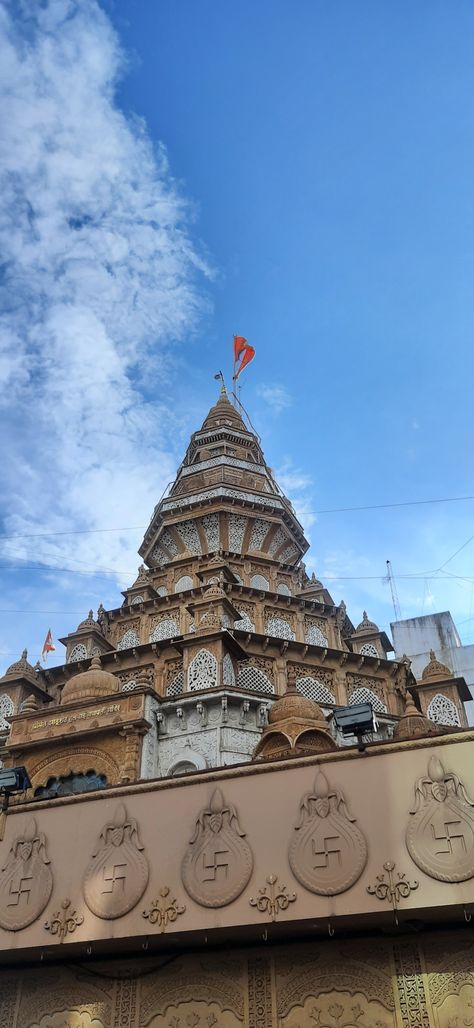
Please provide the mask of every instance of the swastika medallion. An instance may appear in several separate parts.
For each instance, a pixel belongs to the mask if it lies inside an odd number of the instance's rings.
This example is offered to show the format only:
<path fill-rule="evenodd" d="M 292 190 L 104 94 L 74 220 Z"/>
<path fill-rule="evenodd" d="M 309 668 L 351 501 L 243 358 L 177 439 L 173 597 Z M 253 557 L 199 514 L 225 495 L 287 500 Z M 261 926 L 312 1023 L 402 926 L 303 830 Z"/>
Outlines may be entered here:
<path fill-rule="evenodd" d="M 452 882 L 464 881 L 474 876 L 474 803 L 468 797 L 462 781 L 452 772 L 446 772 L 440 760 L 432 755 L 428 765 L 428 775 L 417 780 L 415 787 L 415 808 L 410 812 L 412 816 L 406 832 L 406 842 L 408 850 L 416 865 L 432 877 L 441 881 Z"/>
<path fill-rule="evenodd" d="M 360 877 L 367 860 L 367 845 L 364 836 L 354 823 L 355 819 L 349 815 L 342 792 L 337 789 L 331 791 L 325 775 L 320 771 L 316 777 L 313 792 L 305 795 L 300 803 L 300 819 L 294 830 L 288 853 L 289 863 L 296 878 L 309 890 L 320 895 L 334 895 L 347 890 Z"/>
<path fill-rule="evenodd" d="M 216 789 L 211 798 L 208 808 L 203 809 L 197 818 L 195 831 L 182 864 L 182 881 L 189 895 L 199 904 L 208 907 L 219 907 L 230 903 L 239 896 L 249 881 L 253 866 L 253 855 L 240 827 L 236 810 L 232 805 L 226 803 L 220 789 Z"/>
<path fill-rule="evenodd" d="M 53 879 L 47 854 L 45 836 L 38 832 L 35 819 L 31 818 L 23 834 L 15 838 L 0 876 L 0 926 L 11 931 L 17 931 L 26 927 L 36 920 L 45 908 L 51 895 Z"/>
<path fill-rule="evenodd" d="M 106 919 L 114 919 L 124 915 L 137 904 L 144 892 L 148 881 L 149 871 L 148 862 L 143 852 L 144 848 L 140 841 L 136 819 L 128 818 L 125 806 L 121 803 L 115 813 L 114 819 L 105 824 L 100 834 L 98 846 L 85 872 L 83 888 L 85 901 L 92 912 L 99 917 Z"/>

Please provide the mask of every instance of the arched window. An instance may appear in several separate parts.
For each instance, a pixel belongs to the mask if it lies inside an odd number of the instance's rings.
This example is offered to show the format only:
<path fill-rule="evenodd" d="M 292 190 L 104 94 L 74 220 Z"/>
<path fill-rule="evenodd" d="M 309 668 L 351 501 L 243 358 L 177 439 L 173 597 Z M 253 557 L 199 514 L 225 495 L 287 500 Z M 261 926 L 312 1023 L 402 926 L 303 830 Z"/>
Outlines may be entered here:
<path fill-rule="evenodd" d="M 255 624 L 251 620 L 249 616 L 245 611 L 240 611 L 241 618 L 234 622 L 234 627 L 244 631 L 255 632 Z"/>
<path fill-rule="evenodd" d="M 277 592 L 281 595 L 287 596 L 291 596 L 292 594 L 289 588 L 286 584 L 287 583 L 279 583 L 277 587 Z"/>
<path fill-rule="evenodd" d="M 253 588 L 265 591 L 269 591 L 269 582 L 262 574 L 256 574 L 251 577 L 250 584 Z"/>
<path fill-rule="evenodd" d="M 179 635 L 179 627 L 176 621 L 171 618 L 167 618 L 156 623 L 150 635 L 149 640 L 151 642 L 155 642 L 172 638 Z"/>
<path fill-rule="evenodd" d="M 68 662 L 75 662 L 87 659 L 87 650 L 85 644 L 79 643 L 74 646 L 68 658 Z"/>
<path fill-rule="evenodd" d="M 174 588 L 175 593 L 182 592 L 189 590 L 193 588 L 193 579 L 189 576 L 186 575 L 179 578 L 176 582 Z"/>
<path fill-rule="evenodd" d="M 364 687 L 354 689 L 349 698 L 349 705 L 368 703 L 372 705 L 374 711 L 381 713 L 383 712 L 387 712 L 387 708 L 380 698 L 371 690 Z"/>
<path fill-rule="evenodd" d="M 120 640 L 117 646 L 117 650 L 122 650 L 130 648 L 139 645 L 139 638 L 138 634 L 136 630 L 128 629 L 124 634 Z"/>
<path fill-rule="evenodd" d="M 184 690 L 184 675 L 182 671 L 179 671 L 168 686 L 167 689 L 167 696 L 173 696 L 180 695 Z"/>
<path fill-rule="evenodd" d="M 188 690 L 193 691 L 214 688 L 217 684 L 217 661 L 215 656 L 207 650 L 201 648 L 191 662 L 188 669 Z"/>
<path fill-rule="evenodd" d="M 297 690 L 310 699 L 320 704 L 335 704 L 335 697 L 326 686 L 317 679 L 310 676 L 297 678 L 296 683 Z"/>
<path fill-rule="evenodd" d="M 328 646 L 328 641 L 326 637 L 321 630 L 317 625 L 309 625 L 306 630 L 305 637 L 305 642 L 312 645 L 323 646 Z"/>
<path fill-rule="evenodd" d="M 367 656 L 378 657 L 379 655 L 377 650 L 373 643 L 366 643 L 361 646 L 360 650 L 360 654 Z"/>
<path fill-rule="evenodd" d="M 35 789 L 34 796 L 37 799 L 46 799 L 77 794 L 90 791 L 104 788 L 107 784 L 107 779 L 105 775 L 96 773 L 96 771 L 91 769 L 84 773 L 78 773 L 70 772 L 69 774 L 51 778 L 47 782 L 45 786 L 40 786 Z"/>
<path fill-rule="evenodd" d="M 272 683 L 262 670 L 252 665 L 245 665 L 239 669 L 237 680 L 237 687 L 254 691 L 274 694 L 275 690 Z"/>
<path fill-rule="evenodd" d="M 140 594 L 134 596 L 131 601 L 131 605 L 136 605 L 144 602 L 144 596 Z"/>
<path fill-rule="evenodd" d="M 229 686 L 234 687 L 236 683 L 233 663 L 229 653 L 225 653 L 223 661 L 223 684 Z"/>
<path fill-rule="evenodd" d="M 290 625 L 284 618 L 275 617 L 268 620 L 266 627 L 266 631 L 270 636 L 290 640 L 295 640 L 295 634 Z"/>
<path fill-rule="evenodd" d="M 158 596 L 163 597 L 167 596 L 168 592 L 166 586 L 163 585 L 158 587 L 156 591 L 157 591 Z"/>
<path fill-rule="evenodd" d="M 10 717 L 14 714 L 14 705 L 11 698 L 8 694 L 4 693 L 0 695 L 0 731 L 5 732 L 10 730 L 10 723 L 8 719 Z"/>
<path fill-rule="evenodd" d="M 460 726 L 461 723 L 458 710 L 454 702 L 443 694 L 436 694 L 431 701 L 428 707 L 427 712 L 428 717 L 437 724 L 449 726 Z"/>

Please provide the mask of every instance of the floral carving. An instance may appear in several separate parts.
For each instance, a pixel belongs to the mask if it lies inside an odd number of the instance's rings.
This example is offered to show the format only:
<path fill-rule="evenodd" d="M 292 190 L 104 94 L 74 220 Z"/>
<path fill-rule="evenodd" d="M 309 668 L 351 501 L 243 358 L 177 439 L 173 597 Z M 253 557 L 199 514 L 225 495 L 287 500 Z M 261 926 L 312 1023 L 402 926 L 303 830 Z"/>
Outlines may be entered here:
<path fill-rule="evenodd" d="M 245 834 L 240 827 L 237 813 L 234 806 L 226 803 L 220 789 L 215 789 L 208 807 L 203 809 L 197 818 L 195 830 L 182 864 L 182 879 L 187 892 L 198 903 L 207 907 L 220 907 L 232 902 L 243 891 L 251 876 L 253 865 L 252 851 L 245 839 Z"/>
<path fill-rule="evenodd" d="M 105 824 L 100 834 L 98 845 L 86 870 L 83 887 L 85 900 L 91 911 L 99 917 L 106 919 L 114 919 L 124 915 L 136 905 L 145 891 L 149 874 L 148 862 L 143 853 L 144 848 L 140 841 L 136 819 L 128 818 L 124 804 L 119 804 L 113 820 Z"/>
<path fill-rule="evenodd" d="M 72 906 L 70 899 L 66 899 L 61 902 L 61 909 L 55 913 L 50 921 L 45 922 L 44 928 L 53 935 L 58 935 L 61 944 L 68 934 L 72 934 L 83 922 L 85 918 L 81 915 L 77 915 L 76 911 Z"/>
<path fill-rule="evenodd" d="M 407 828 L 406 842 L 409 853 L 416 864 L 431 877 L 446 882 L 462 882 L 474 876 L 474 803 L 468 796 L 461 780 L 452 772 L 446 772 L 440 760 L 432 755 L 428 765 L 428 775 L 419 779 L 415 785 L 415 807 L 410 812 L 412 819 Z"/>
<path fill-rule="evenodd" d="M 35 819 L 31 818 L 24 832 L 14 839 L 0 877 L 0 927 L 12 931 L 18 931 L 28 926 L 38 918 L 45 908 L 52 892 L 53 880 L 46 848 L 46 840 L 43 833 L 38 832 Z"/>
<path fill-rule="evenodd" d="M 258 891 L 256 898 L 252 897 L 249 901 L 251 906 L 257 907 L 260 913 L 269 914 L 272 921 L 276 920 L 279 913 L 289 907 L 289 904 L 296 900 L 296 893 L 289 893 L 285 884 L 278 884 L 278 875 L 270 874 L 266 879 L 266 885 Z"/>
<path fill-rule="evenodd" d="M 154 900 L 149 910 L 143 911 L 142 916 L 149 920 L 150 924 L 157 925 L 162 933 L 165 931 L 168 924 L 176 922 L 178 916 L 184 913 L 186 908 L 184 905 L 180 906 L 177 902 L 176 898 L 170 898 L 170 889 L 166 886 L 159 890 L 159 898 Z"/>
<path fill-rule="evenodd" d="M 384 874 L 376 875 L 376 886 L 367 886 L 367 892 L 383 902 L 387 900 L 391 903 L 395 916 L 400 899 L 405 899 L 409 897 L 411 892 L 417 889 L 419 884 L 417 881 L 410 883 L 403 872 L 398 872 L 396 880 L 393 874 L 396 864 L 392 861 L 388 861 L 383 864 L 384 871 L 387 875 L 387 881 Z"/>
<path fill-rule="evenodd" d="M 309 890 L 320 895 L 334 895 L 349 889 L 360 877 L 367 861 L 367 846 L 365 838 L 347 809 L 343 793 L 339 789 L 331 790 L 323 772 L 317 772 L 313 792 L 307 793 L 301 801 L 299 822 L 295 827 L 289 849 L 289 863 L 296 878 Z"/>

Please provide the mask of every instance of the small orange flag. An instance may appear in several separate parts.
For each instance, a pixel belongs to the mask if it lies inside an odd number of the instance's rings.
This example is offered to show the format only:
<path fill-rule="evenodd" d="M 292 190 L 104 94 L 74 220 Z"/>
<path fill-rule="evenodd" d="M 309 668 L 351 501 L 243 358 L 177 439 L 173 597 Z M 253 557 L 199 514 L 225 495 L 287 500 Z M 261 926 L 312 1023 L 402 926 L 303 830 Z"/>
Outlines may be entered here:
<path fill-rule="evenodd" d="M 42 652 L 41 659 L 43 660 L 47 657 L 48 653 L 56 650 L 53 640 L 51 629 L 49 629 L 44 642 Z"/>
<path fill-rule="evenodd" d="M 255 356 L 255 349 L 247 341 L 245 337 L 241 336 L 234 336 L 234 365 L 240 360 L 240 363 L 234 374 L 234 381 L 236 381 L 242 371 Z"/>

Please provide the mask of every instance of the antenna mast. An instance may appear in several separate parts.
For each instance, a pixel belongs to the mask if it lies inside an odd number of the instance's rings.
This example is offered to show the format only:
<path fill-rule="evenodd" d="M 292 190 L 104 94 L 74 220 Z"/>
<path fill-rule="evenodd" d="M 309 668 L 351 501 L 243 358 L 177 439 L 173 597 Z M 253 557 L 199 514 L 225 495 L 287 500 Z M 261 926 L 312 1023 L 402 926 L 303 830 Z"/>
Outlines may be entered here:
<path fill-rule="evenodd" d="M 389 582 L 392 597 L 392 601 L 396 619 L 398 621 L 402 619 L 401 610 L 395 581 L 390 560 L 386 560 L 387 574 L 385 581 Z"/>

